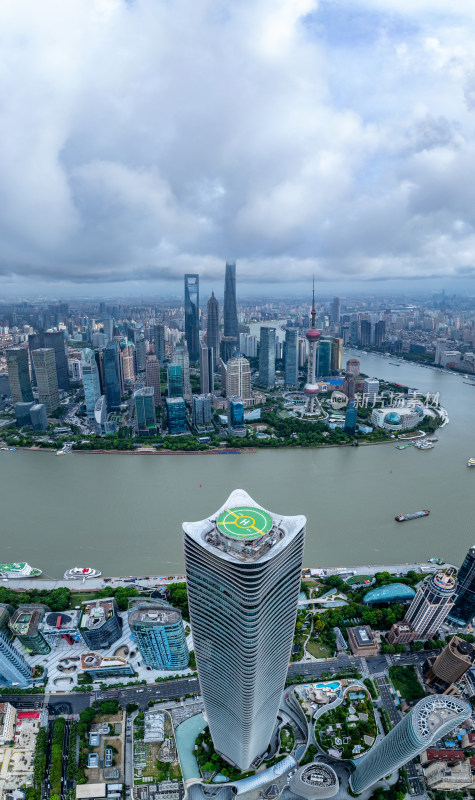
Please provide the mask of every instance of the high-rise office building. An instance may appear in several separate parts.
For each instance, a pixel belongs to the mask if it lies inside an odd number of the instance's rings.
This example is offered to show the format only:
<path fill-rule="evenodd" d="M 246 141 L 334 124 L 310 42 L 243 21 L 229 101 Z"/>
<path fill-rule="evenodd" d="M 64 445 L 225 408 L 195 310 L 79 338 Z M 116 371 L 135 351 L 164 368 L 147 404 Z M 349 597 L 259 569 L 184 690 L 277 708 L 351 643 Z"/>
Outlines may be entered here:
<path fill-rule="evenodd" d="M 110 317 L 108 317 L 103 320 L 103 326 L 105 341 L 105 345 L 112 341 L 114 333 L 114 320 Z"/>
<path fill-rule="evenodd" d="M 374 329 L 374 345 L 376 348 L 380 348 L 385 338 L 386 324 L 384 320 L 380 320 L 375 324 Z"/>
<path fill-rule="evenodd" d="M 48 429 L 48 422 L 46 410 L 44 404 L 33 404 L 30 409 L 30 418 L 32 426 L 35 432 L 40 433 Z"/>
<path fill-rule="evenodd" d="M 154 387 L 144 387 L 134 392 L 137 426 L 139 435 L 144 436 L 155 436 L 157 432 L 155 409 Z"/>
<path fill-rule="evenodd" d="M 9 627 L 9 622 L 14 610 L 10 605 L 0 604 L 0 685 L 7 686 L 16 685 L 22 687 L 27 686 L 31 681 L 33 671 L 31 667 L 20 653 L 14 646 L 12 642 L 12 634 Z"/>
<path fill-rule="evenodd" d="M 275 346 L 276 332 L 275 328 L 261 327 L 260 332 L 259 367 L 259 383 L 266 388 L 272 388 L 275 384 Z"/>
<path fill-rule="evenodd" d="M 231 396 L 227 398 L 227 409 L 228 431 L 230 435 L 235 436 L 242 437 L 246 436 L 246 429 L 244 419 L 244 406 L 242 400 L 239 396 Z"/>
<path fill-rule="evenodd" d="M 331 311 L 331 323 L 338 324 L 340 320 L 340 297 L 335 297 L 332 302 Z"/>
<path fill-rule="evenodd" d="M 226 364 L 228 360 L 236 355 L 238 351 L 238 346 L 239 342 L 237 338 L 233 337 L 229 337 L 223 336 L 220 341 L 220 354 L 221 360 Z"/>
<path fill-rule="evenodd" d="M 213 292 L 207 303 L 207 320 L 206 341 L 207 347 L 213 350 L 213 370 L 216 370 L 219 362 L 220 350 L 219 317 L 219 304 Z"/>
<path fill-rule="evenodd" d="M 60 404 L 55 358 L 55 354 L 53 348 L 41 348 L 32 351 L 33 362 L 35 370 L 39 402 L 44 404 L 48 414 L 50 414 L 58 408 Z"/>
<path fill-rule="evenodd" d="M 360 331 L 359 344 L 364 347 L 371 347 L 371 336 L 372 326 L 370 321 L 363 318 L 360 322 Z"/>
<path fill-rule="evenodd" d="M 79 632 L 86 646 L 93 650 L 104 649 L 108 648 L 121 637 L 122 633 L 121 621 L 118 612 L 117 604 L 113 598 L 106 598 L 90 601 L 86 601 L 82 603 L 82 612 L 79 624 Z"/>
<path fill-rule="evenodd" d="M 192 418 L 194 427 L 198 430 L 212 428 L 212 394 L 194 394 L 192 397 Z"/>
<path fill-rule="evenodd" d="M 346 363 L 346 372 L 353 374 L 357 378 L 360 374 L 360 361 L 357 359 L 349 359 Z"/>
<path fill-rule="evenodd" d="M 235 490 L 221 509 L 200 522 L 183 523 L 185 557 L 190 617 L 199 679 L 207 718 L 215 749 L 233 764 L 244 770 L 268 747 L 274 728 L 287 673 L 295 626 L 300 585 L 306 521 L 304 516 L 288 517 L 263 510 L 244 490 Z"/>
<path fill-rule="evenodd" d="M 368 401 L 372 402 L 377 396 L 379 392 L 379 380 L 374 378 L 365 378 L 363 386 L 363 392 L 367 397 Z"/>
<path fill-rule="evenodd" d="M 23 645 L 28 653 L 35 654 L 47 654 L 52 650 L 41 631 L 41 623 L 45 615 L 49 608 L 40 604 L 32 605 L 20 605 L 15 611 L 9 621 L 9 627 L 13 635 L 16 636 Z"/>
<path fill-rule="evenodd" d="M 148 387 L 153 387 L 154 391 L 154 400 L 156 405 L 159 404 L 161 397 L 160 370 L 160 364 L 156 355 L 150 355 L 146 357 L 145 372 L 145 385 Z"/>
<path fill-rule="evenodd" d="M 96 403 L 101 395 L 101 389 L 99 377 L 99 372 L 94 352 L 90 348 L 85 348 L 82 352 L 81 356 L 82 368 L 82 380 L 84 389 L 85 403 L 87 416 L 90 421 L 94 421 L 94 411 Z"/>
<path fill-rule="evenodd" d="M 31 424 L 31 417 L 30 412 L 31 408 L 35 405 L 35 400 L 30 402 L 19 402 L 15 403 L 14 408 L 16 422 L 19 427 L 30 426 Z"/>
<path fill-rule="evenodd" d="M 120 354 L 122 378 L 125 385 L 128 386 L 132 385 L 135 380 L 135 370 L 134 366 L 135 356 L 135 346 L 130 342 L 122 342 L 120 346 Z"/>
<path fill-rule="evenodd" d="M 170 365 L 167 370 L 167 378 L 168 398 L 179 398 L 183 397 L 183 380 L 182 369 L 180 366 Z"/>
<path fill-rule="evenodd" d="M 455 698 L 442 695 L 432 695 L 419 701 L 394 728 L 361 759 L 355 762 L 355 769 L 350 778 L 350 788 L 355 794 L 360 794 L 386 775 L 393 773 L 409 761 L 420 754 L 468 718 L 471 713 L 471 706 Z"/>
<path fill-rule="evenodd" d="M 432 639 L 437 632 L 454 605 L 453 597 L 456 586 L 455 569 L 450 568 L 439 571 L 426 580 L 418 590 L 404 618 L 404 623 L 410 624 L 415 633 L 414 639 Z"/>
<path fill-rule="evenodd" d="M 334 374 L 341 372 L 342 366 L 343 340 L 338 337 L 333 337 L 332 341 L 331 356 L 331 373 Z"/>
<path fill-rule="evenodd" d="M 457 585 L 454 597 L 454 605 L 449 614 L 449 619 L 458 624 L 464 626 L 470 624 L 475 615 L 475 546 L 472 546 L 469 550 L 457 575 Z"/>
<path fill-rule="evenodd" d="M 152 669 L 163 670 L 183 670 L 187 668 L 189 660 L 189 656 L 181 613 L 164 601 L 140 601 L 133 604 L 129 612 L 128 618 L 131 634 L 138 647 L 144 664 Z"/>
<path fill-rule="evenodd" d="M 193 362 L 199 361 L 199 345 L 200 341 L 199 336 L 200 323 L 199 310 L 199 274 L 185 274 L 184 279 L 185 301 L 185 336 L 188 347 L 189 357 Z"/>
<path fill-rule="evenodd" d="M 431 659 L 424 666 L 424 673 L 426 682 L 430 685 L 434 686 L 440 691 L 444 691 L 459 680 L 475 663 L 475 649 L 473 645 L 455 635 L 442 651 L 435 659 Z"/>
<path fill-rule="evenodd" d="M 186 416 L 186 405 L 184 399 L 181 397 L 170 397 L 166 399 L 167 415 L 167 424 L 170 435 L 179 434 L 183 434 L 188 432 Z"/>
<path fill-rule="evenodd" d="M 107 408 L 109 412 L 120 409 L 121 401 L 121 389 L 120 370 L 118 350 L 116 342 L 112 342 L 102 350 L 102 359 L 104 382 L 104 388 L 107 401 Z"/>
<path fill-rule="evenodd" d="M 355 405 L 354 401 L 350 401 L 347 410 L 345 414 L 345 423 L 344 430 L 348 433 L 352 435 L 356 434 L 357 416 L 357 409 Z"/>
<path fill-rule="evenodd" d="M 200 342 L 200 388 L 201 394 L 208 394 L 214 392 L 214 361 L 212 349 L 207 346 L 204 342 Z"/>
<path fill-rule="evenodd" d="M 298 386 L 298 329 L 294 328 L 286 328 L 285 335 L 285 353 L 284 357 L 285 363 L 284 378 L 286 386 L 294 387 Z"/>
<path fill-rule="evenodd" d="M 186 340 L 177 344 L 176 345 L 173 352 L 172 365 L 181 367 L 182 380 L 183 384 L 182 393 L 183 398 L 189 403 L 191 400 L 192 392 L 190 378 L 190 361 L 187 343 Z M 193 360 L 199 360 L 199 352 L 198 354 L 198 358 Z"/>
<path fill-rule="evenodd" d="M 319 343 L 317 365 L 317 377 L 324 377 L 328 378 L 331 374 L 332 343 L 332 339 L 326 338 L 321 338 Z"/>
<path fill-rule="evenodd" d="M 144 372 L 146 365 L 146 353 L 145 340 L 142 338 L 138 338 L 135 344 L 135 368 L 136 372 Z"/>
<path fill-rule="evenodd" d="M 29 402 L 33 401 L 33 395 L 31 385 L 29 370 L 28 350 L 25 348 L 11 348 L 6 350 L 6 357 L 11 396 L 14 403 L 21 402 Z"/>
<path fill-rule="evenodd" d="M 46 348 L 54 350 L 55 364 L 58 386 L 60 390 L 68 390 L 69 386 L 69 379 L 67 355 L 65 339 L 62 330 L 42 333 L 30 334 L 28 338 L 30 355 L 34 350 Z M 32 366 L 32 372 L 35 373 L 36 369 L 33 361 Z"/>
<path fill-rule="evenodd" d="M 252 396 L 251 389 L 251 374 L 249 361 L 243 357 L 239 356 L 229 359 L 224 367 L 226 396 L 238 396 L 244 401 L 250 400 Z"/>
<path fill-rule="evenodd" d="M 152 326 L 151 331 L 151 340 L 153 344 L 154 349 L 154 353 L 162 365 L 165 358 L 165 328 L 163 324 L 157 323 Z"/>
<path fill-rule="evenodd" d="M 224 305 L 223 314 L 224 312 L 224 336 L 234 338 L 238 343 L 239 333 L 239 328 L 237 312 L 236 285 L 236 266 L 235 262 L 227 262 L 225 270 Z"/>
<path fill-rule="evenodd" d="M 298 337 L 298 365 L 299 369 L 304 367 L 307 360 L 307 342 L 305 338 Z M 279 342 L 276 341 L 276 358 L 280 357 L 277 355 Z"/>

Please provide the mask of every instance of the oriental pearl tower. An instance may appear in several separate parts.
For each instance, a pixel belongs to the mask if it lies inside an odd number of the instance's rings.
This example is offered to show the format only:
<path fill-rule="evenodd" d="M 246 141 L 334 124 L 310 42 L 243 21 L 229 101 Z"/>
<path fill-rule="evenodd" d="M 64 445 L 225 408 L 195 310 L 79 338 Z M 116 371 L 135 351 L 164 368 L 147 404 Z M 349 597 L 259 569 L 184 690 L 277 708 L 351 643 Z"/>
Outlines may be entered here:
<path fill-rule="evenodd" d="M 321 409 L 317 398 L 319 387 L 316 381 L 317 360 L 319 352 L 319 340 L 321 335 L 320 331 L 316 329 L 315 324 L 316 311 L 315 308 L 314 282 L 313 280 L 313 293 L 311 317 L 311 328 L 307 329 L 306 336 L 309 345 L 307 382 L 303 390 L 306 396 L 305 410 L 303 414 L 308 415 L 319 414 Z"/>

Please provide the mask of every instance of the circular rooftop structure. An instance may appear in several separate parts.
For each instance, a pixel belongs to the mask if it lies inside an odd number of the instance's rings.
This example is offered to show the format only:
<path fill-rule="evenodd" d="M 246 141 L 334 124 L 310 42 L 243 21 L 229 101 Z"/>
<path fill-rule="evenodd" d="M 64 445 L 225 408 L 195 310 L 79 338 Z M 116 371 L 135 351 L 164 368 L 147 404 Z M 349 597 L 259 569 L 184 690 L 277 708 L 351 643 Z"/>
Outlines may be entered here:
<path fill-rule="evenodd" d="M 307 330 L 306 334 L 306 338 L 309 340 L 318 340 L 321 336 L 321 332 L 315 328 L 311 328 Z"/>
<path fill-rule="evenodd" d="M 471 710 L 470 706 L 456 698 L 443 695 L 437 695 L 424 698 L 414 708 L 413 714 L 414 726 L 417 736 L 421 742 L 434 741 L 470 716 Z"/>
<path fill-rule="evenodd" d="M 255 539 L 266 534 L 272 529 L 273 523 L 271 516 L 265 511 L 261 509 L 253 507 L 236 507 L 231 509 L 227 509 L 220 514 L 216 523 L 217 527 L 221 533 L 231 538 L 239 540 L 248 540 Z"/>
<path fill-rule="evenodd" d="M 330 798 L 335 796 L 339 789 L 339 783 L 337 775 L 333 769 L 326 763 L 314 762 L 297 769 L 290 780 L 290 789 L 296 794 L 303 798 L 308 798 L 308 800 Z"/>

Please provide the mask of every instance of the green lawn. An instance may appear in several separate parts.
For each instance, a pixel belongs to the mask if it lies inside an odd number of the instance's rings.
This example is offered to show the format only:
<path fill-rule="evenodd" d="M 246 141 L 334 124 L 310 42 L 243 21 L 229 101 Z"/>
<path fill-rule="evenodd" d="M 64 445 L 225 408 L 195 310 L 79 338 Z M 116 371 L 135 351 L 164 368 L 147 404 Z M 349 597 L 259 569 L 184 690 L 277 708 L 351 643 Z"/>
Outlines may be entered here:
<path fill-rule="evenodd" d="M 333 652 L 325 645 L 311 640 L 307 644 L 307 651 L 312 655 L 317 658 L 330 658 L 333 656 Z"/>
<path fill-rule="evenodd" d="M 401 697 L 407 700 L 417 700 L 427 696 L 419 681 L 414 666 L 393 666 L 389 668 L 389 676 L 395 689 L 400 693 Z"/>

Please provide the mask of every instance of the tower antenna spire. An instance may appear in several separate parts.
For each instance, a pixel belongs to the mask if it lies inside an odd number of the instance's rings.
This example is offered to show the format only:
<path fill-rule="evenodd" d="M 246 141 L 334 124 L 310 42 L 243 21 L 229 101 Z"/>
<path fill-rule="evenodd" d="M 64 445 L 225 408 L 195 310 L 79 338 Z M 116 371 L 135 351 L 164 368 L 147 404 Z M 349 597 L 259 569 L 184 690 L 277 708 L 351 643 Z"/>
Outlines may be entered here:
<path fill-rule="evenodd" d="M 314 281 L 314 277 L 313 275 L 313 279 L 312 300 L 312 308 L 311 315 L 312 319 L 311 326 L 313 328 L 315 328 L 315 319 L 316 315 L 315 304 L 315 300 Z"/>

